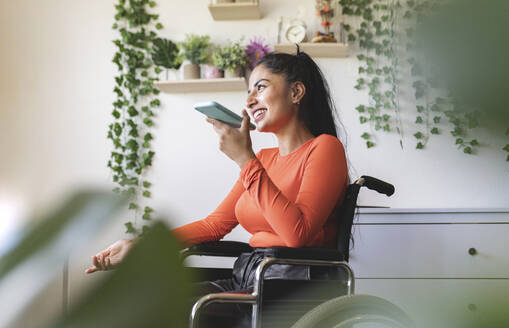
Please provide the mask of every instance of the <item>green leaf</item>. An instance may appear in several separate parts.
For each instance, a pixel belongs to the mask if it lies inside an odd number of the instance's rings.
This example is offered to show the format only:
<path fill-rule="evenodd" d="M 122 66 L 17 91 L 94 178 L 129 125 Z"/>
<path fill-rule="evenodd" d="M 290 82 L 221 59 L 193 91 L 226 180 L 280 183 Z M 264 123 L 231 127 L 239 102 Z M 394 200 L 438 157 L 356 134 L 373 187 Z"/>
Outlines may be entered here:
<path fill-rule="evenodd" d="M 355 108 L 359 113 L 361 113 L 365 111 L 365 107 L 364 105 L 360 105 Z"/>
<path fill-rule="evenodd" d="M 509 144 L 506 144 L 504 148 L 503 149 L 504 151 L 509 152 Z"/>
<path fill-rule="evenodd" d="M 390 131 L 390 127 L 389 124 L 385 124 L 383 128 L 385 130 L 383 131 L 389 132 Z"/>
<path fill-rule="evenodd" d="M 147 198 L 149 198 L 151 195 L 150 191 L 146 190 L 144 191 L 143 191 L 142 195 Z"/>
<path fill-rule="evenodd" d="M 478 146 L 479 144 L 477 140 L 476 139 L 472 139 L 474 140 L 470 141 L 470 145 L 473 146 Z"/>
<path fill-rule="evenodd" d="M 137 110 L 136 110 L 134 106 L 130 106 L 128 110 L 128 114 L 132 117 L 137 116 L 139 114 Z"/>
<path fill-rule="evenodd" d="M 129 210 L 136 209 L 138 208 L 137 204 L 133 203 L 130 203 L 128 207 Z"/>
<path fill-rule="evenodd" d="M 374 146 L 376 144 L 372 143 L 374 142 L 368 141 L 367 140 L 366 145 L 368 149 Z"/>
<path fill-rule="evenodd" d="M 436 124 L 440 123 L 441 117 L 439 116 L 435 116 L 433 119 L 434 123 Z"/>
<path fill-rule="evenodd" d="M 464 148 L 463 151 L 464 153 L 468 154 L 472 154 L 472 150 L 470 146 L 469 148 L 468 146 Z"/>
<path fill-rule="evenodd" d="M 152 187 L 151 186 L 151 183 L 147 181 L 143 181 L 143 187 L 148 188 Z"/>
<path fill-rule="evenodd" d="M 418 142 L 416 146 L 416 149 L 423 149 L 424 147 L 424 145 L 420 142 Z"/>
<path fill-rule="evenodd" d="M 151 127 L 153 124 L 152 120 L 148 119 L 150 118 L 145 118 L 143 121 L 145 125 L 148 125 L 146 126 Z"/>
<path fill-rule="evenodd" d="M 155 99 L 151 101 L 150 104 L 151 107 L 156 107 L 160 105 L 160 101 L 157 99 Z"/>
<path fill-rule="evenodd" d="M 154 1 L 150 1 L 149 4 L 150 7 L 152 8 L 156 6 L 156 2 Z"/>
<path fill-rule="evenodd" d="M 423 136 L 424 135 L 420 132 L 418 132 L 414 134 L 414 137 L 418 139 L 421 139 Z"/>
<path fill-rule="evenodd" d="M 161 23 L 157 23 L 155 27 L 156 27 L 156 29 L 160 30 L 161 28 L 162 30 L 163 26 Z"/>
<path fill-rule="evenodd" d="M 416 107 L 418 112 L 421 113 L 425 110 L 425 107 L 423 106 L 419 105 L 417 106 Z"/>
<path fill-rule="evenodd" d="M 359 119 L 360 119 L 360 123 L 363 124 L 367 122 L 368 120 L 366 117 L 362 116 L 360 116 Z"/>
<path fill-rule="evenodd" d="M 387 122 L 390 118 L 390 115 L 386 114 L 383 115 L 383 120 Z"/>
<path fill-rule="evenodd" d="M 121 115 L 119 114 L 121 113 L 116 110 L 115 109 L 112 113 L 113 116 L 117 119 L 119 119 Z"/>
<path fill-rule="evenodd" d="M 437 127 L 433 127 L 431 130 L 431 133 L 434 134 L 439 134 L 439 131 Z"/>
<path fill-rule="evenodd" d="M 124 225 L 126 228 L 126 233 L 136 234 L 135 233 L 137 232 L 133 225 L 133 223 L 129 221 L 130 222 L 125 223 Z"/>
<path fill-rule="evenodd" d="M 142 219 L 145 220 L 151 220 L 150 214 L 148 213 L 146 213 L 142 215 Z"/>
<path fill-rule="evenodd" d="M 463 139 L 461 138 L 457 138 L 455 142 L 455 144 L 463 144 Z"/>
<path fill-rule="evenodd" d="M 370 138 L 370 135 L 369 134 L 365 132 L 365 133 L 362 134 L 361 137 L 362 138 L 366 140 Z"/>
<path fill-rule="evenodd" d="M 417 116 L 415 123 L 420 124 L 424 123 L 423 122 L 423 120 L 421 116 Z"/>
<path fill-rule="evenodd" d="M 144 211 L 145 213 L 149 213 L 153 212 L 153 209 L 148 206 L 145 206 Z"/>

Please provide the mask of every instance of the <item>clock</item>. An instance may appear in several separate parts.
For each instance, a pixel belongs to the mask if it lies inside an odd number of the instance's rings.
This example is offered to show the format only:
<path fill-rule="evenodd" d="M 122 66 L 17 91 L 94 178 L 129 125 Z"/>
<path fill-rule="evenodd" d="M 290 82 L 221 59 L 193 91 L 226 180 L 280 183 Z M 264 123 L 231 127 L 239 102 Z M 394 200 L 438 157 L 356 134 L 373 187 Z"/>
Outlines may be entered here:
<path fill-rule="evenodd" d="M 299 21 L 295 21 L 290 24 L 287 27 L 285 32 L 285 36 L 286 40 L 290 43 L 300 43 L 306 40 L 306 27 L 304 23 Z"/>

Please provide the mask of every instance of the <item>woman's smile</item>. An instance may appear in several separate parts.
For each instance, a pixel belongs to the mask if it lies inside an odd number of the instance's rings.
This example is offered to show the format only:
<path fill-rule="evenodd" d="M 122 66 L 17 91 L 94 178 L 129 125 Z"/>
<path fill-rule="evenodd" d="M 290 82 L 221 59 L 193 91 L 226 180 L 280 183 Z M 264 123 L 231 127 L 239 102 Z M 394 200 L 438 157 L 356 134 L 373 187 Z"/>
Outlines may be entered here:
<path fill-rule="evenodd" d="M 261 132 L 271 132 L 276 133 L 286 126 L 296 115 L 296 111 L 292 110 L 293 105 L 289 98 L 289 91 L 283 76 L 277 74 L 273 74 L 267 69 L 262 66 L 258 66 L 252 73 L 250 79 L 250 84 L 252 87 L 248 92 L 248 96 L 246 100 L 246 106 L 251 117 L 257 126 L 257 130 Z"/>

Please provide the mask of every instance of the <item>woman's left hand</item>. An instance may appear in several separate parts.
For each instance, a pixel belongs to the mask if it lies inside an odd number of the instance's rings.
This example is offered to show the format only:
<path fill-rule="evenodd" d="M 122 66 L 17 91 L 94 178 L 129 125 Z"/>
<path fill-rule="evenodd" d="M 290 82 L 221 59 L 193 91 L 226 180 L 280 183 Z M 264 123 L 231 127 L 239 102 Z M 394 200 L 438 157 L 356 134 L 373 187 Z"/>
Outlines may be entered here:
<path fill-rule="evenodd" d="M 252 144 L 250 136 L 250 130 L 249 126 L 250 120 L 246 110 L 242 110 L 243 120 L 240 128 L 234 128 L 220 121 L 207 117 L 206 121 L 212 124 L 216 132 L 220 137 L 219 147 L 221 151 L 238 164 L 241 169 L 247 161 L 256 157 L 252 149 Z"/>

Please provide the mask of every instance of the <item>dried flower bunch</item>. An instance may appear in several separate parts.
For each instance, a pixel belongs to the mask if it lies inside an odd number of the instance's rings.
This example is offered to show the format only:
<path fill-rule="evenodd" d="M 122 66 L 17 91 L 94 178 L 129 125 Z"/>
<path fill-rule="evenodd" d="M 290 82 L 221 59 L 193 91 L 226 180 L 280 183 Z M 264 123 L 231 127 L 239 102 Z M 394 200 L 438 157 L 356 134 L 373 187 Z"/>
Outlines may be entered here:
<path fill-rule="evenodd" d="M 324 27 L 326 35 L 330 35 L 330 28 L 332 24 L 332 21 L 331 21 L 334 16 L 334 11 L 331 7 L 331 0 L 316 0 L 316 3 L 317 15 L 321 17 L 321 25 Z"/>

